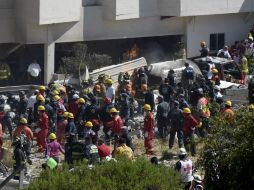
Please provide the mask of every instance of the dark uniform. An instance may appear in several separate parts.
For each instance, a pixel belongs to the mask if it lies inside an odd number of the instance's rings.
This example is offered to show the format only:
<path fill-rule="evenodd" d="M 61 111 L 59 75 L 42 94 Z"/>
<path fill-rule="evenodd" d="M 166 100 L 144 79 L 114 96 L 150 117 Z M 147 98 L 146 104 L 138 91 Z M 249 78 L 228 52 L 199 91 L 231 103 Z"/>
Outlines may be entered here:
<path fill-rule="evenodd" d="M 100 122 L 99 111 L 98 107 L 94 104 L 90 105 L 89 105 L 86 110 L 85 117 L 86 117 L 86 121 L 91 121 L 93 123 L 93 127 L 92 129 L 96 134 L 97 136 L 98 134 L 99 129 L 100 131 Z M 91 102 L 94 103 L 96 102 Z"/>
<path fill-rule="evenodd" d="M 169 112 L 168 117 L 170 124 L 171 128 L 170 129 L 169 148 L 172 148 L 174 144 L 175 136 L 176 132 L 177 134 L 179 147 L 183 147 L 183 125 L 184 119 L 182 110 L 178 108 L 180 107 L 177 105 L 180 104 L 176 101 L 175 100 L 175 105 L 173 109 Z"/>
<path fill-rule="evenodd" d="M 153 111 L 155 106 L 154 98 L 154 94 L 152 92 L 148 91 L 144 96 L 145 102 L 143 103 L 148 104 L 151 106 L 151 110 Z"/>
<path fill-rule="evenodd" d="M 169 103 L 171 99 L 171 95 L 172 96 L 174 92 L 173 93 L 173 88 L 168 84 L 168 80 L 165 79 L 165 83 L 160 85 L 159 90 L 160 95 L 162 95 L 165 101 Z"/>
<path fill-rule="evenodd" d="M 164 138 L 168 135 L 168 131 L 167 127 L 168 123 L 167 118 L 170 107 L 169 109 L 169 103 L 168 103 L 162 99 L 164 98 L 162 97 L 158 97 L 159 105 L 157 107 L 157 112 L 156 117 L 157 121 L 157 125 L 160 136 L 160 138 Z"/>
<path fill-rule="evenodd" d="M 129 118 L 130 118 L 130 113 L 131 105 L 129 99 L 129 97 L 127 93 L 122 93 L 121 96 L 121 100 L 120 100 L 118 105 L 120 113 L 120 115 L 124 122 L 124 125 L 127 126 Z"/>

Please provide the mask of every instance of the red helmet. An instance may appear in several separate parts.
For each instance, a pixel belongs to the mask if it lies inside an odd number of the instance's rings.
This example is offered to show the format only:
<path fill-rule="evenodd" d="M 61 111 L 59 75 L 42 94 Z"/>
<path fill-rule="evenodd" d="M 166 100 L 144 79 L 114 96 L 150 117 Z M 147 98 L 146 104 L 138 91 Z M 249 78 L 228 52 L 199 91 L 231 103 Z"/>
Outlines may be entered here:
<path fill-rule="evenodd" d="M 111 104 L 111 99 L 107 97 L 104 99 L 104 103 L 107 104 Z"/>

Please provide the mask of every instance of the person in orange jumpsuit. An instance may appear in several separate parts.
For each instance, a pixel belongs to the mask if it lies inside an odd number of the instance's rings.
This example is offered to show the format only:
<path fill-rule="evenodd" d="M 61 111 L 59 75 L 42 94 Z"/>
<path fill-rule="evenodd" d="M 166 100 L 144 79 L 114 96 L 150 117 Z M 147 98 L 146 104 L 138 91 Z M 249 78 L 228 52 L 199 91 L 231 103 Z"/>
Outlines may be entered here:
<path fill-rule="evenodd" d="M 27 122 L 28 123 L 26 118 L 21 118 L 19 122 L 21 124 L 15 129 L 14 134 L 14 139 L 19 138 L 21 137 L 22 133 L 26 136 L 26 141 L 27 141 L 25 145 L 24 144 L 24 149 L 27 157 L 29 158 L 29 157 L 31 153 L 31 149 L 33 138 L 33 133 L 29 127 L 27 126 Z"/>
<path fill-rule="evenodd" d="M 39 152 L 44 152 L 46 148 L 46 140 L 47 138 L 49 125 L 48 121 L 48 119 L 49 121 L 48 116 L 45 111 L 45 107 L 44 106 L 40 106 L 38 107 L 39 115 L 39 120 L 37 121 L 37 125 L 40 130 L 37 135 L 37 143 L 39 147 Z"/>
<path fill-rule="evenodd" d="M 234 120 L 234 111 L 232 109 L 232 102 L 230 101 L 226 101 L 225 104 L 225 110 L 224 108 L 221 112 L 221 116 L 225 118 L 225 119 L 229 124 L 233 124 L 232 123 Z"/>
<path fill-rule="evenodd" d="M 144 108 L 145 114 L 146 114 L 144 120 L 144 145 L 146 150 L 146 154 L 154 154 L 153 148 L 154 134 L 155 122 L 153 113 L 151 111 L 151 106 L 149 104 L 145 104 L 143 108 Z"/>

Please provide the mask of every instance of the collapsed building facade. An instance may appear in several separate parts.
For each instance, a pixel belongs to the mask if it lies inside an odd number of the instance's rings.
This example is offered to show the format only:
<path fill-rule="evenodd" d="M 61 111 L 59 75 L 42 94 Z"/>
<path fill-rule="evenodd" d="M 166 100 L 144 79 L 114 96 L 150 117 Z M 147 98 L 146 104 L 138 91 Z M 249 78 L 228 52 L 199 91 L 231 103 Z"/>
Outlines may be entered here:
<path fill-rule="evenodd" d="M 235 40 L 240 40 L 246 38 L 247 33 L 254 26 L 254 0 L 167 0 L 52 0 L 0 0 L 0 22 L 2 27 L 0 29 L 0 59 L 10 65 L 12 72 L 20 77 L 26 74 L 27 66 L 32 59 L 37 59 L 43 70 L 43 80 L 45 84 L 49 82 L 55 72 L 56 59 L 55 55 L 60 44 L 71 42 L 87 42 L 95 50 L 106 49 L 108 54 L 112 53 L 113 60 L 121 62 L 120 58 L 125 51 L 128 56 L 135 58 L 138 50 L 134 48 L 149 49 L 139 56 L 149 55 L 157 50 L 161 48 L 163 53 L 167 54 L 172 47 L 171 44 L 183 44 L 185 50 L 184 54 L 188 57 L 193 57 L 199 55 L 199 42 L 205 40 L 209 48 L 215 52 L 225 44 L 233 44 Z M 139 47 L 146 42 L 148 47 Z M 166 59 L 173 59 L 176 57 L 173 56 Z M 156 45 L 161 43 L 163 47 Z"/>

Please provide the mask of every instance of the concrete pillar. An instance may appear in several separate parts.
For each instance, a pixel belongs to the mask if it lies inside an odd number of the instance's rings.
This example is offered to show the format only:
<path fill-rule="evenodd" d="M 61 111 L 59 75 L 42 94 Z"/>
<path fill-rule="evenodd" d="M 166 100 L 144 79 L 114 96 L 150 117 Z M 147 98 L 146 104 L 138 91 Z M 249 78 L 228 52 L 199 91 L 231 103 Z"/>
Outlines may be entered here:
<path fill-rule="evenodd" d="M 50 82 L 54 73 L 55 57 L 55 44 L 53 41 L 52 43 L 44 44 L 44 83 L 47 84 Z"/>

